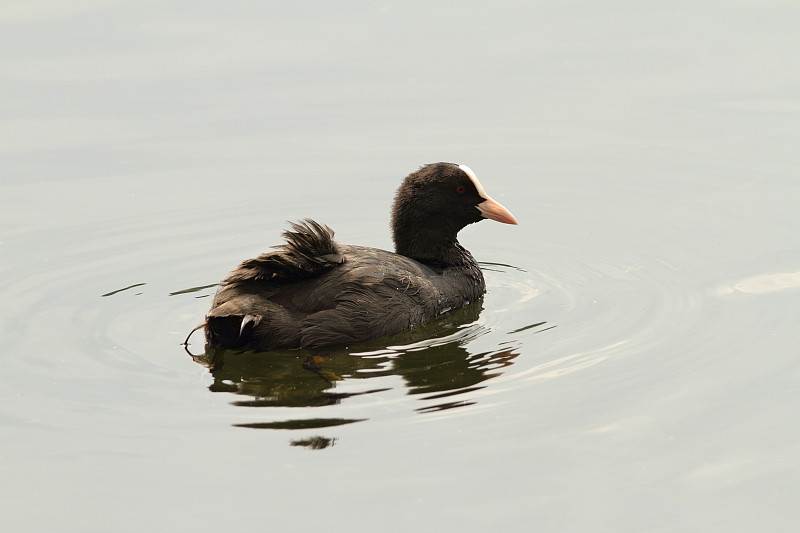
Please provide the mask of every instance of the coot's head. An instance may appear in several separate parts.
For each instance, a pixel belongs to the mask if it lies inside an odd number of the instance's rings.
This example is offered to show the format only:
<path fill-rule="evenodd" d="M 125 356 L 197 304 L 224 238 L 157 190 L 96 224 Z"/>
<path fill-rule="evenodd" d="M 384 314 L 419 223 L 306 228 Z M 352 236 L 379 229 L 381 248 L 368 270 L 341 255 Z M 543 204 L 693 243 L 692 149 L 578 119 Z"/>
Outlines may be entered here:
<path fill-rule="evenodd" d="M 488 196 L 474 172 L 468 166 L 442 162 L 427 165 L 406 177 L 397 192 L 392 211 L 392 231 L 397 253 L 423 260 L 442 261 L 457 242 L 456 235 L 464 226 L 487 218 L 509 224 L 517 224 L 516 220 L 508 210 Z"/>

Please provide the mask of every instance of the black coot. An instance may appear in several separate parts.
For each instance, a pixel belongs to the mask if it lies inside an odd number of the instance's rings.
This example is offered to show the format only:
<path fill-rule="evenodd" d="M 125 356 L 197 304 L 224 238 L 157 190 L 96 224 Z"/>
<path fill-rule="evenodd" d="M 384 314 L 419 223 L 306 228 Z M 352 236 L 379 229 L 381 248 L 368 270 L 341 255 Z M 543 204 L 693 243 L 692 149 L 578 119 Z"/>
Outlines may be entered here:
<path fill-rule="evenodd" d="M 484 278 L 475 258 L 457 242 L 457 233 L 466 225 L 488 218 L 508 224 L 516 224 L 513 214 L 487 195 L 474 173 L 467 166 L 448 163 L 436 163 L 425 166 L 406 177 L 396 194 L 392 210 L 392 229 L 396 252 L 335 243 L 332 229 L 308 219 L 293 225 L 284 234 L 286 243 L 263 255 L 243 262 L 222 281 L 204 323 L 207 343 L 213 348 L 267 350 L 280 348 L 317 347 L 348 344 L 402 331 L 474 301 L 485 292 Z"/>

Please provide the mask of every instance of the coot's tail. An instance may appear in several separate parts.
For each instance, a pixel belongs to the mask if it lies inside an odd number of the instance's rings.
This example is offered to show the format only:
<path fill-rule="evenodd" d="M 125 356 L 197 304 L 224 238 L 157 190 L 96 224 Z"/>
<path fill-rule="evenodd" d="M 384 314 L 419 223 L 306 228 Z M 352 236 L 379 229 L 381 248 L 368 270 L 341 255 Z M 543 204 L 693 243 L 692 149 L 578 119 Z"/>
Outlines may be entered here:
<path fill-rule="evenodd" d="M 342 263 L 344 259 L 333 239 L 334 233 L 328 226 L 322 225 L 310 219 L 305 219 L 298 223 L 290 223 L 292 229 L 282 232 L 287 243 L 273 247 L 275 251 L 266 253 L 256 258 L 245 261 L 224 279 L 222 284 L 233 284 L 245 281 L 287 280 L 292 281 L 313 277 Z"/>
<path fill-rule="evenodd" d="M 204 325 L 207 342 L 214 347 L 235 349 L 266 348 L 272 344 L 270 336 L 275 334 L 274 345 L 299 344 L 300 332 L 300 317 L 295 316 L 285 308 L 270 300 L 271 294 L 284 284 L 312 278 L 320 275 L 344 262 L 344 257 L 333 239 L 334 233 L 328 226 L 322 225 L 310 219 L 305 219 L 298 223 L 290 223 L 291 229 L 282 233 L 286 240 L 284 244 L 276 246 L 275 250 L 243 262 L 222 281 Z"/>

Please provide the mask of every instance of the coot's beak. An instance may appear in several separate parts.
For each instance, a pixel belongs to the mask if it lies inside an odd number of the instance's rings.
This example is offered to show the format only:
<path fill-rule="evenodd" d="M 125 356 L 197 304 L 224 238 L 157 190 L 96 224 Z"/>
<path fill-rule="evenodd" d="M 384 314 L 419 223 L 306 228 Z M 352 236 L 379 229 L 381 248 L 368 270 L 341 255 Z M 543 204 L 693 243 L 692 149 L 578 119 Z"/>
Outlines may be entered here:
<path fill-rule="evenodd" d="M 503 206 L 490 198 L 487 198 L 476 206 L 483 217 L 504 223 L 517 225 L 517 222 L 513 215 Z"/>

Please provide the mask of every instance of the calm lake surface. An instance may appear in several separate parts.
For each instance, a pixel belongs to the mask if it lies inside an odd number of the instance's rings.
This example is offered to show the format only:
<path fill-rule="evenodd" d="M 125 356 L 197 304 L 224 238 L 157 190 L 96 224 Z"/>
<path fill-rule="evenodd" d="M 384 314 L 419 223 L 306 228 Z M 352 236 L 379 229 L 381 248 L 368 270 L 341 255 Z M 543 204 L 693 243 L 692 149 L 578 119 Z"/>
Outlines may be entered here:
<path fill-rule="evenodd" d="M 221 3 L 81 1 L 15 3 L 0 9 L 0 330 L 4 367 L 0 377 L 0 429 L 3 445 L 0 515 L 7 531 L 123 532 L 264 529 L 275 531 L 650 531 L 665 532 L 796 531 L 800 526 L 800 158 L 800 6 L 793 2 L 681 2 L 658 5 L 630 2 L 364 3 Z M 340 241 L 390 249 L 389 206 L 401 178 L 425 163 L 445 160 L 470 165 L 491 195 L 515 213 L 517 228 L 488 221 L 464 229 L 460 240 L 483 264 L 489 289 L 483 301 L 411 334 L 323 353 L 228 354 L 211 363 L 197 334 L 185 351 L 180 343 L 206 313 L 217 282 L 236 264 L 279 243 L 287 221 L 311 217 L 334 228 Z"/>

